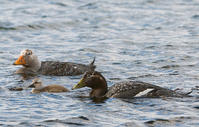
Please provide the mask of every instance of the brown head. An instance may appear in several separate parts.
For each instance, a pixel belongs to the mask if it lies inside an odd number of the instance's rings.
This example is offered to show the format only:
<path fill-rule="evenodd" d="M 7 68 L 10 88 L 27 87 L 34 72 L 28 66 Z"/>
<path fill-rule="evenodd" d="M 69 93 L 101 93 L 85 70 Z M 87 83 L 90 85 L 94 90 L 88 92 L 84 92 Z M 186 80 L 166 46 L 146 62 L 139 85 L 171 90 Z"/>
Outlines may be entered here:
<path fill-rule="evenodd" d="M 35 80 L 34 78 L 30 86 L 28 87 L 33 88 L 38 88 L 42 87 L 42 82 L 39 78 L 35 78 Z"/>
<path fill-rule="evenodd" d="M 90 94 L 91 97 L 99 97 L 104 95 L 107 91 L 107 83 L 105 79 L 101 74 L 100 72 L 95 71 L 91 71 L 89 72 L 85 72 L 83 76 L 77 85 L 73 86 L 72 90 L 77 89 L 84 87 L 88 87 L 92 88 L 92 92 Z"/>

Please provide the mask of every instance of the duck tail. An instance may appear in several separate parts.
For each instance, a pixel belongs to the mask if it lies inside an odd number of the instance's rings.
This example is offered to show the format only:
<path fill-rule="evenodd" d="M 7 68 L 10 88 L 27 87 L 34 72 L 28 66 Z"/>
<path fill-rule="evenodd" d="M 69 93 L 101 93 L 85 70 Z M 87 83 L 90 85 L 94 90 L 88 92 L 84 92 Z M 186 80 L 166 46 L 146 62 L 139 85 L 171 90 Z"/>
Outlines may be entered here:
<path fill-rule="evenodd" d="M 94 71 L 96 67 L 94 64 L 95 62 L 95 56 L 93 60 L 89 65 L 92 72 L 93 71 Z"/>
<path fill-rule="evenodd" d="M 194 91 L 192 90 L 186 93 L 183 94 L 188 95 L 192 93 Z"/>
<path fill-rule="evenodd" d="M 179 88 L 175 89 L 174 91 L 184 96 L 190 96 L 189 93 L 190 95 L 193 91 L 193 90 L 192 88 L 189 92 L 183 93 L 185 92 L 178 92 L 179 90 L 183 90 Z"/>

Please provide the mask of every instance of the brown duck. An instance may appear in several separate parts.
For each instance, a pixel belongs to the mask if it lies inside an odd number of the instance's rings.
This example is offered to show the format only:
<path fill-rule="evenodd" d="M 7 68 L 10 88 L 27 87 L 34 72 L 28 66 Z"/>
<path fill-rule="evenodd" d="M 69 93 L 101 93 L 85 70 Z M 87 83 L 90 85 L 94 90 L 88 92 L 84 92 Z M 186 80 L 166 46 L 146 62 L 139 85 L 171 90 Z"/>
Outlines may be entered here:
<path fill-rule="evenodd" d="M 68 89 L 60 85 L 53 85 L 43 86 L 41 80 L 37 78 L 35 78 L 32 82 L 32 84 L 28 87 L 33 87 L 32 92 L 33 93 L 47 92 L 52 93 L 66 92 L 70 91 Z"/>
<path fill-rule="evenodd" d="M 85 73 L 82 78 L 77 85 L 76 85 L 71 89 L 78 89 L 84 87 L 89 87 L 93 90 L 90 93 L 90 97 L 93 98 L 126 98 L 145 97 L 180 97 L 189 96 L 186 94 L 177 93 L 176 91 L 167 89 L 168 88 L 163 88 L 158 86 L 143 82 L 137 81 L 125 81 L 117 83 L 112 86 L 108 89 L 106 80 L 102 75 L 100 72 L 95 71 L 91 71 Z"/>
<path fill-rule="evenodd" d="M 22 51 L 20 56 L 19 57 L 14 63 L 14 65 L 20 65 L 24 66 L 15 72 L 18 74 L 39 74 L 47 75 L 62 76 L 69 76 L 78 75 L 82 74 L 87 71 L 93 71 L 95 68 L 94 61 L 95 63 L 95 57 L 94 60 L 88 65 L 80 64 L 69 62 L 65 62 L 47 61 L 39 61 L 38 57 L 35 55 L 34 55 L 32 51 L 28 49 Z"/>

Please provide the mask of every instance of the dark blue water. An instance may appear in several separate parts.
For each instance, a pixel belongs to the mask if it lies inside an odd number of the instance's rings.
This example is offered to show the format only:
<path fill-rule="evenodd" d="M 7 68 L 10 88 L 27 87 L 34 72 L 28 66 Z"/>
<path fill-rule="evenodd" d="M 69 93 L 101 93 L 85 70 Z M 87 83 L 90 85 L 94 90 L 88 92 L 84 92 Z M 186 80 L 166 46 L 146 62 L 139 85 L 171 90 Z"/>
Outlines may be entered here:
<path fill-rule="evenodd" d="M 19 68 L 12 65 L 23 49 L 32 49 L 40 60 L 68 61 L 88 64 L 96 55 L 96 60 L 97 70 L 102 72 L 108 82 L 109 86 L 119 81 L 128 80 L 138 80 L 150 83 L 171 89 L 182 88 L 186 92 L 198 85 L 199 77 L 199 1 L 195 0 L 175 0 L 169 1 L 147 0 L 73 0 L 36 0 L 32 1 L 24 0 L 0 0 L 0 88 L 0 126 L 88 126 L 153 126 L 162 127 L 167 126 L 192 127 L 199 126 L 199 108 L 198 91 L 194 91 L 191 98 L 171 98 L 149 99 L 133 99 L 129 100 L 113 99 L 109 99 L 101 103 L 94 102 L 88 98 L 80 98 L 79 95 L 88 95 L 87 88 L 73 91 L 69 93 L 49 94 L 51 93 L 33 94 L 30 93 L 31 89 L 27 89 L 22 91 L 10 91 L 6 88 L 17 86 L 27 86 L 32 80 L 21 81 L 21 77 L 13 73 Z M 61 77 L 53 76 L 41 76 L 43 83 L 47 85 L 54 83 L 62 85 L 70 89 L 75 84 L 79 81 L 80 76 Z"/>

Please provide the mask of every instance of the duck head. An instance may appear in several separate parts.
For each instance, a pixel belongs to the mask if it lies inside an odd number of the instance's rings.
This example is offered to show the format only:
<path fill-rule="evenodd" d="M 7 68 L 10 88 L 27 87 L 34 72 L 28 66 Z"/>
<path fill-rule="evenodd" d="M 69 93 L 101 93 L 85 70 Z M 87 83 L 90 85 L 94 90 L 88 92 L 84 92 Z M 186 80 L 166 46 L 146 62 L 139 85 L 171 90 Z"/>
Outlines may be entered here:
<path fill-rule="evenodd" d="M 33 71 L 35 72 L 38 71 L 41 66 L 41 62 L 38 60 L 37 56 L 34 55 L 32 51 L 32 50 L 27 49 L 22 51 L 20 56 L 19 57 L 13 64 L 14 65 L 22 65 L 27 68 L 29 68 Z"/>
<path fill-rule="evenodd" d="M 39 78 L 35 78 L 35 80 L 34 78 L 30 86 L 28 87 L 33 88 L 41 88 L 42 86 L 42 82 Z"/>
<path fill-rule="evenodd" d="M 30 62 L 33 54 L 31 50 L 27 49 L 22 51 L 21 50 L 21 55 L 19 57 L 13 64 L 14 65 L 21 65 L 28 66 L 29 60 Z"/>
<path fill-rule="evenodd" d="M 90 93 L 90 97 L 96 99 L 96 98 L 100 98 L 104 96 L 108 90 L 107 89 L 107 83 L 105 79 L 101 74 L 100 72 L 94 71 L 88 71 L 90 72 L 85 72 L 83 76 L 80 81 L 79 81 L 77 85 L 73 86 L 72 90 L 77 89 L 84 87 L 89 87 L 93 90 Z"/>
<path fill-rule="evenodd" d="M 73 86 L 72 90 L 77 89 L 84 87 L 89 87 L 93 89 L 104 88 L 102 87 L 107 87 L 107 84 L 105 79 L 101 74 L 101 73 L 96 71 L 93 71 L 89 72 L 85 72 L 83 76 L 80 81 L 79 81 L 77 85 Z"/>

